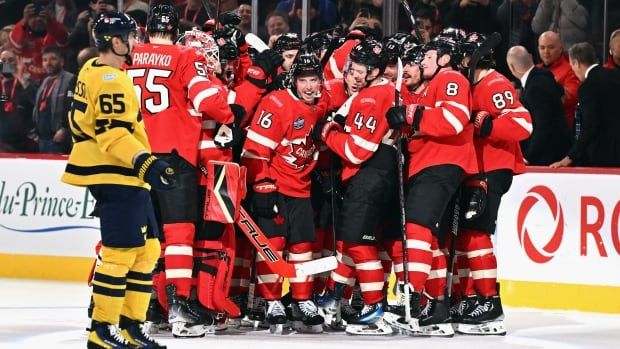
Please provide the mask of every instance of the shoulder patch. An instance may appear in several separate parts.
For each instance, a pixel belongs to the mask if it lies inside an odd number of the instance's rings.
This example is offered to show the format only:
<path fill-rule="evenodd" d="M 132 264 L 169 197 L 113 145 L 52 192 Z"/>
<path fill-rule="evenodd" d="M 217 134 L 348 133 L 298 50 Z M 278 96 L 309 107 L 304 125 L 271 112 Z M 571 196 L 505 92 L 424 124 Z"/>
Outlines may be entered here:
<path fill-rule="evenodd" d="M 368 103 L 372 104 L 376 104 L 376 100 L 375 98 L 367 97 L 365 98 L 361 98 L 360 101 L 361 104 Z"/>
<path fill-rule="evenodd" d="M 108 81 L 112 80 L 116 78 L 116 74 L 114 73 L 103 74 L 103 79 L 104 81 Z"/>
<path fill-rule="evenodd" d="M 283 107 L 284 105 L 276 95 L 272 95 L 268 97 L 270 98 L 269 99 L 279 107 Z"/>

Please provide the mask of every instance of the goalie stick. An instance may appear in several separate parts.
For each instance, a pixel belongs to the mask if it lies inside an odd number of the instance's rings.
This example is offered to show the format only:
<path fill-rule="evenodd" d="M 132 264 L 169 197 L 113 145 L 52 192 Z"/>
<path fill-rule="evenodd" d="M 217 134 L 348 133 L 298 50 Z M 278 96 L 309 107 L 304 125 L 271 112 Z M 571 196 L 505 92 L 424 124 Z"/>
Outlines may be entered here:
<path fill-rule="evenodd" d="M 245 35 L 245 40 L 248 44 L 259 52 L 259 53 L 269 49 L 268 45 L 264 43 L 265 42 L 256 35 L 252 33 L 249 33 Z"/>
<path fill-rule="evenodd" d="M 239 216 L 235 222 L 240 229 L 246 236 L 262 257 L 273 272 L 283 277 L 289 278 L 306 276 L 333 270 L 337 265 L 336 258 L 332 256 L 306 262 L 294 264 L 286 262 L 279 254 L 262 231 L 242 206 L 239 206 Z M 208 172 L 204 166 L 200 163 L 199 168 L 202 174 L 206 177 Z"/>

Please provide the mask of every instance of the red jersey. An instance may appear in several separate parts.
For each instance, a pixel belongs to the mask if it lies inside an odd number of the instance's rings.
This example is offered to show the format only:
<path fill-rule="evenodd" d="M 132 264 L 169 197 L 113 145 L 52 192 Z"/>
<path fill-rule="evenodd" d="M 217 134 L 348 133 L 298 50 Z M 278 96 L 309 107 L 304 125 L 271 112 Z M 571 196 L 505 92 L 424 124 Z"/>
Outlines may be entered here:
<path fill-rule="evenodd" d="M 385 78 L 381 78 L 372 85 L 361 90 L 353 99 L 345 124 L 344 132 L 331 131 L 327 136 L 326 143 L 331 150 L 343 159 L 342 181 L 346 181 L 356 174 L 363 163 L 372 157 L 382 142 L 391 146 L 394 142 L 391 137 L 392 133 L 390 129 L 385 115 L 390 107 L 394 105 L 395 91 L 394 85 Z"/>
<path fill-rule="evenodd" d="M 357 39 L 349 39 L 344 42 L 340 47 L 335 50 L 325 66 L 323 73 L 326 80 L 330 80 L 336 78 L 342 78 L 343 74 L 343 70 L 346 62 L 352 49 L 361 41 Z"/>
<path fill-rule="evenodd" d="M 226 100 L 226 94 L 223 88 L 208 79 L 204 57 L 192 48 L 174 45 L 146 44 L 135 46 L 132 54 L 133 65 L 127 68 L 128 75 L 132 78 L 138 97 L 141 101 L 141 110 L 153 153 L 169 153 L 175 148 L 181 156 L 194 165 L 198 162 L 198 148 L 203 118 L 217 121 L 226 124 L 233 122 L 234 118 Z"/>
<path fill-rule="evenodd" d="M 408 150 L 410 157 L 408 177 L 411 177 L 423 169 L 436 165 L 451 164 L 459 166 L 468 174 L 478 173 L 475 150 L 473 143 L 473 126 L 470 122 L 471 105 L 470 84 L 461 73 L 453 70 L 445 70 L 438 73 L 431 81 L 419 102 L 420 106 L 425 106 L 419 127 L 420 136 L 415 136 L 409 141 Z"/>
<path fill-rule="evenodd" d="M 414 91 L 412 91 L 406 87 L 405 83 L 403 81 L 401 89 L 401 94 L 402 104 L 404 105 L 415 104 L 419 104 L 420 100 L 424 94 L 424 93 L 426 89 L 422 86 L 418 87 L 419 88 Z"/>
<path fill-rule="evenodd" d="M 328 110 L 330 111 L 339 109 L 349 97 L 348 93 L 347 93 L 345 84 L 343 78 L 338 78 L 325 81 L 324 85 L 325 89 L 329 92 L 330 97 Z"/>
<path fill-rule="evenodd" d="M 480 171 L 485 172 L 500 169 L 509 169 L 516 174 L 525 172 L 525 166 L 519 142 L 529 137 L 533 131 L 531 115 L 522 105 L 514 88 L 508 79 L 494 70 L 490 70 L 488 74 L 473 86 L 473 113 L 480 111 L 489 112 L 494 118 L 491 132 L 488 137 L 483 138 L 475 137 L 474 140 Z"/>
<path fill-rule="evenodd" d="M 574 128 L 575 116 L 575 111 L 577 104 L 577 92 L 581 84 L 581 83 L 571 68 L 569 61 L 566 55 L 564 54 L 549 66 L 545 66 L 541 64 L 537 65 L 539 67 L 543 67 L 549 69 L 553 75 L 557 83 L 563 87 L 565 92 L 563 99 L 564 112 L 570 129 Z"/>
<path fill-rule="evenodd" d="M 318 151 L 312 136 L 316 123 L 323 118 L 327 111 L 328 95 L 322 95 L 317 104 L 309 105 L 300 100 L 288 89 L 272 91 L 260 103 L 249 127 L 242 154 L 242 163 L 248 167 L 248 182 L 268 178 L 275 180 L 279 192 L 287 196 L 305 198 L 310 197 L 310 174 L 316 164 L 318 157 Z"/>

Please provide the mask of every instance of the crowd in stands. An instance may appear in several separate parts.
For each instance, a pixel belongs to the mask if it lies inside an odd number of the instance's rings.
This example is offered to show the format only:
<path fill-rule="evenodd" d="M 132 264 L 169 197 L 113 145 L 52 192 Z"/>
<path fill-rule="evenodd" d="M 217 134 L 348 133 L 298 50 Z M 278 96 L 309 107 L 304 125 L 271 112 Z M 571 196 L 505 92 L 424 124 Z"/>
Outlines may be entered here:
<path fill-rule="evenodd" d="M 508 77 L 523 91 L 521 97 L 531 113 L 537 129 L 523 150 L 531 165 L 549 165 L 558 160 L 556 155 L 546 159 L 550 152 L 565 155 L 578 137 L 583 120 L 579 89 L 582 82 L 571 67 L 567 52 L 576 43 L 591 42 L 597 49 L 608 46 L 609 52 L 603 67 L 620 70 L 620 25 L 617 21 L 619 4 L 611 4 L 609 21 L 611 33 L 605 46 L 593 36 L 600 31 L 596 24 L 602 20 L 601 0 L 409 0 L 410 6 L 424 40 L 428 42 L 444 28 L 454 27 L 486 34 L 498 32 L 503 36 L 502 44 L 495 50 L 496 70 Z M 67 125 L 67 115 L 70 111 L 74 79 L 82 62 L 97 54 L 90 34 L 95 14 L 117 9 L 118 0 L 36 0 L 30 1 L 0 0 L 0 67 L 0 152 L 18 152 L 67 154 L 71 147 L 71 138 Z M 341 36 L 352 27 L 365 26 L 376 40 L 384 37 L 383 0 L 309 0 L 309 32 L 327 31 Z M 219 2 L 219 12 L 237 11 L 241 19 L 239 27 L 245 34 L 251 31 L 251 1 L 223 0 L 219 1 L 187 0 L 158 1 L 124 0 L 120 9 L 134 18 L 139 25 L 145 25 L 150 5 L 170 1 L 176 6 L 182 29 L 207 26 Z M 257 35 L 270 45 L 282 34 L 290 32 L 301 34 L 301 0 L 261 0 L 258 14 L 259 22 Z M 399 6 L 398 32 L 410 32 L 413 28 L 404 10 Z M 538 88 L 529 88 L 528 78 L 540 81 L 530 85 Z"/>

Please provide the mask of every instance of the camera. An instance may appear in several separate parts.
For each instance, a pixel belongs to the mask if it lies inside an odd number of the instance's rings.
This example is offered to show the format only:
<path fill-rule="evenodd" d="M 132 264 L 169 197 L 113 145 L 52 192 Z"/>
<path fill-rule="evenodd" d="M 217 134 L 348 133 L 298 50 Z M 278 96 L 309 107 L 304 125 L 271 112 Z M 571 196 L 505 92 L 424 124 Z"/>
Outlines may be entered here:
<path fill-rule="evenodd" d="M 5 75 L 12 75 L 16 70 L 16 64 L 12 63 L 3 63 L 1 60 L 0 63 L 0 74 Z"/>

